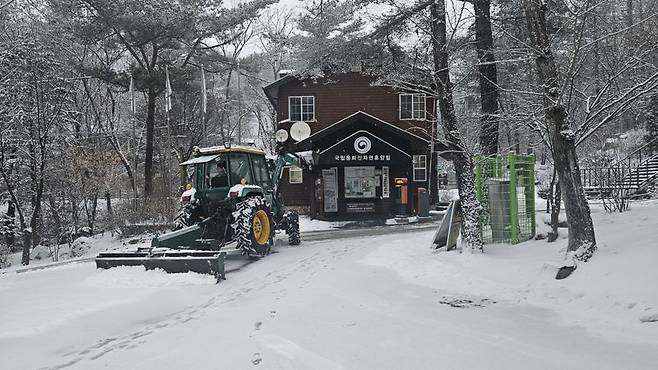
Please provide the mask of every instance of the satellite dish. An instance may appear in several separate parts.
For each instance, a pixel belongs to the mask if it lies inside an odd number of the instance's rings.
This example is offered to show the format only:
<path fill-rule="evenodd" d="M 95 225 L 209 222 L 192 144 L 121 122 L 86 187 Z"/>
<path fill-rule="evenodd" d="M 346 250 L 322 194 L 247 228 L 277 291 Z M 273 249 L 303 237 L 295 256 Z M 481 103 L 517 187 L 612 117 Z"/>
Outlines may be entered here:
<path fill-rule="evenodd" d="M 299 121 L 294 123 L 291 127 L 290 131 L 290 135 L 293 139 L 297 141 L 301 141 L 309 137 L 311 133 L 311 129 L 309 125 L 303 121 Z"/>
<path fill-rule="evenodd" d="M 285 129 L 280 129 L 276 132 L 275 137 L 276 141 L 280 143 L 286 142 L 289 136 L 288 133 Z"/>

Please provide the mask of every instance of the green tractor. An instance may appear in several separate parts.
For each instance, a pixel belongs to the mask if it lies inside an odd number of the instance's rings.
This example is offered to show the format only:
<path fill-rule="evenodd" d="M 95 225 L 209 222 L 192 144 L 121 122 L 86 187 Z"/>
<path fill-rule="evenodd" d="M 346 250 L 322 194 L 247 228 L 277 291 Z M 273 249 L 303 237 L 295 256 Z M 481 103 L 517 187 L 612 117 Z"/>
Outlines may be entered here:
<path fill-rule="evenodd" d="M 296 212 L 285 210 L 279 191 L 281 176 L 286 166 L 308 166 L 303 159 L 292 153 L 282 153 L 275 159 L 268 159 L 262 150 L 251 147 L 225 145 L 221 147 L 196 148 L 191 159 L 180 164 L 187 167 L 189 182 L 187 189 L 181 196 L 181 209 L 175 217 L 173 231 L 153 238 L 149 248 L 141 248 L 133 252 L 105 252 L 98 255 L 96 259 L 97 268 L 142 265 L 148 269 L 161 268 L 168 272 L 194 272 L 215 274 L 219 279 L 224 278 L 224 260 L 226 253 L 220 251 L 228 244 L 235 243 L 235 248 L 242 254 L 256 259 L 270 252 L 276 230 L 282 230 L 287 234 L 289 245 L 300 245 L 299 219 Z"/>

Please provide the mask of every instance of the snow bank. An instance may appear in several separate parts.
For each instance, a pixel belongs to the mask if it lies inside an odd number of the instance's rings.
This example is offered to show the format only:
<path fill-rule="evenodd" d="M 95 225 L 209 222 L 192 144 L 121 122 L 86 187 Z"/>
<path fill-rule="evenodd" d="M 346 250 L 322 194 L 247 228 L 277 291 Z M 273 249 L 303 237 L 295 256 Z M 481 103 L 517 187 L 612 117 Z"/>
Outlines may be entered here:
<path fill-rule="evenodd" d="M 482 255 L 452 252 L 433 253 L 428 249 L 431 233 L 417 234 L 412 237 L 399 237 L 399 248 L 380 248 L 368 255 L 362 262 L 391 269 L 408 282 L 429 287 L 440 287 L 451 292 L 500 301 L 537 306 L 556 312 L 564 323 L 584 327 L 594 334 L 631 342 L 658 343 L 658 324 L 652 323 L 658 316 L 658 269 L 655 264 L 658 259 L 658 229 L 655 222 L 658 217 L 658 202 L 635 203 L 631 211 L 623 214 L 608 214 L 596 207 L 592 209 L 597 235 L 599 249 L 590 262 L 580 265 L 570 278 L 559 281 L 554 279 L 557 268 L 561 265 L 566 247 L 565 238 L 550 244 L 545 241 L 531 241 L 514 246 L 506 245 L 488 245 Z"/>
<path fill-rule="evenodd" d="M 201 285 L 216 284 L 216 279 L 211 275 L 205 275 L 189 272 L 190 273 L 169 274 L 159 269 L 146 271 L 143 267 L 139 266 L 135 267 L 123 266 L 106 270 L 102 270 L 95 274 L 91 275 L 80 283 L 80 286 L 91 288 L 134 288 L 183 287 L 193 285 Z"/>
<path fill-rule="evenodd" d="M 45 266 L 54 262 L 73 261 L 88 257 L 92 257 L 103 251 L 116 250 L 124 250 L 128 249 L 133 250 L 139 247 L 149 246 L 152 235 L 143 235 L 139 237 L 127 239 L 120 239 L 118 235 L 107 232 L 89 237 L 82 237 L 78 238 L 72 243 L 70 247 L 66 244 L 59 245 L 59 249 L 56 253 L 54 247 L 50 247 L 39 245 L 32 249 L 31 254 L 31 259 L 29 267 Z M 12 272 L 16 270 L 26 268 L 21 263 L 21 252 L 17 252 L 9 256 L 10 268 L 1 270 L 2 271 Z M 58 258 L 52 257 L 57 254 Z"/>
<path fill-rule="evenodd" d="M 343 227 L 351 222 L 348 221 L 325 221 L 321 220 L 313 219 L 306 215 L 299 215 L 300 232 L 326 231 Z"/>

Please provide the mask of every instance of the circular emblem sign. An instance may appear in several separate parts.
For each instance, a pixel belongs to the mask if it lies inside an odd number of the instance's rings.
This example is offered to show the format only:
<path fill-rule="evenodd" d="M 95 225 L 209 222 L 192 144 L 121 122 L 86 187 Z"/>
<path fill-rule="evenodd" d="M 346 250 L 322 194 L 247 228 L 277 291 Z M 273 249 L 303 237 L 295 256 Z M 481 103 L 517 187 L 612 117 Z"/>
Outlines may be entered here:
<path fill-rule="evenodd" d="M 371 147 L 371 143 L 370 139 L 364 136 L 359 136 L 354 142 L 354 149 L 360 154 L 364 154 L 370 151 Z"/>

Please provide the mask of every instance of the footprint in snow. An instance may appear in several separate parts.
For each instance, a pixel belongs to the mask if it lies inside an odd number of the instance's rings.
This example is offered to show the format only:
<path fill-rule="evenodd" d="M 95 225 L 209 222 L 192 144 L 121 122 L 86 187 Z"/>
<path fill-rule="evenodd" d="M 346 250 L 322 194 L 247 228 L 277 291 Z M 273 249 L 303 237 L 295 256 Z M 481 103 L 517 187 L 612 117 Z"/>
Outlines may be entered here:
<path fill-rule="evenodd" d="M 259 365 L 262 361 L 262 359 L 260 353 L 256 352 L 255 352 L 251 361 L 254 365 Z"/>

